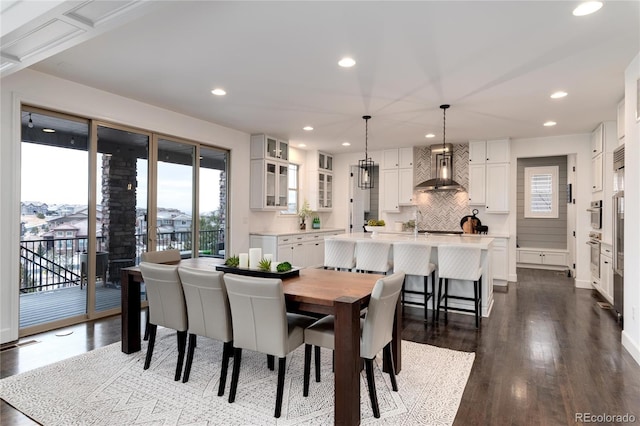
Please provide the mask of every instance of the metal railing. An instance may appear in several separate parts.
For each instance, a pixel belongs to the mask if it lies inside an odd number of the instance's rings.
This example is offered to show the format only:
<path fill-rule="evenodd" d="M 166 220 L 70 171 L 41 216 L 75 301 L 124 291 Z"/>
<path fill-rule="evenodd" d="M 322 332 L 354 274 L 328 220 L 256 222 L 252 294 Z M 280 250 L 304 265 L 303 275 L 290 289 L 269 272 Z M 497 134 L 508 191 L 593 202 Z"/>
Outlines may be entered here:
<path fill-rule="evenodd" d="M 88 243 L 88 238 L 61 238 L 53 239 L 20 240 L 20 293 L 51 290 L 78 285 L 82 285 L 85 278 L 81 259 L 86 251 Z M 179 249 L 184 257 L 192 257 L 193 244 L 190 231 L 157 233 L 156 250 Z M 199 231 L 199 256 L 214 257 L 224 257 L 224 229 Z M 137 264 L 142 253 L 147 251 L 147 233 L 135 234 L 136 246 L 135 259 L 131 259 L 133 264 Z M 97 238 L 98 251 L 107 251 L 104 237 Z M 117 263 L 119 260 L 109 260 L 109 263 Z"/>

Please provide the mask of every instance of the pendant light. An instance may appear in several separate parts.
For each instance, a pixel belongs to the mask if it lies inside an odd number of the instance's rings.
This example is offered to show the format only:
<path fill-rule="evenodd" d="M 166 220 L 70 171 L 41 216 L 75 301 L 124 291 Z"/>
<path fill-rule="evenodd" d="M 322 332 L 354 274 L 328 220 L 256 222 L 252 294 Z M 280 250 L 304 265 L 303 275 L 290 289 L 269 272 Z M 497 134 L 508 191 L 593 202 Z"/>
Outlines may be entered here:
<path fill-rule="evenodd" d="M 29 113 L 28 128 L 33 128 L 34 126 L 32 119 L 31 113 Z"/>
<path fill-rule="evenodd" d="M 448 162 L 451 157 L 447 155 L 446 140 L 446 110 L 451 106 L 448 104 L 444 104 L 439 106 L 443 111 L 443 140 L 442 149 L 443 149 L 441 158 L 439 178 L 443 181 L 443 187 L 451 177 L 447 175 L 448 166 Z"/>
<path fill-rule="evenodd" d="M 366 115 L 362 117 L 365 121 L 365 155 L 363 160 L 359 160 L 358 179 L 358 187 L 361 189 L 370 189 L 374 187 L 374 163 L 372 159 L 368 155 L 368 121 L 372 116 Z"/>

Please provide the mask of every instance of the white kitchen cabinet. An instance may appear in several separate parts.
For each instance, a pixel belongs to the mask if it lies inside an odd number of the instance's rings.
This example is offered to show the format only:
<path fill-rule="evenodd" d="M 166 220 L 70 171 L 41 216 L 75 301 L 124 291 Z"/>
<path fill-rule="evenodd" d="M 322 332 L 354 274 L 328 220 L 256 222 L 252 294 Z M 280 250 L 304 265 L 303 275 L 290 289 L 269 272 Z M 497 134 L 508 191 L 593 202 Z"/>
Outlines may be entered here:
<path fill-rule="evenodd" d="M 409 168 L 413 169 L 413 147 L 398 148 L 398 167 L 401 169 L 405 169 Z"/>
<path fill-rule="evenodd" d="M 382 190 L 380 193 L 382 202 L 381 206 L 381 210 L 387 212 L 399 212 L 398 187 L 399 189 L 399 174 L 398 169 L 390 169 L 381 171 Z"/>
<path fill-rule="evenodd" d="M 603 152 L 604 127 L 604 126 L 601 122 L 593 131 L 591 134 L 591 143 L 592 157 L 595 157 Z"/>
<path fill-rule="evenodd" d="M 486 167 L 484 163 L 480 164 L 473 163 L 469 165 L 469 178 L 468 187 L 469 205 L 480 205 L 484 206 L 486 201 L 485 199 L 486 173 Z"/>
<path fill-rule="evenodd" d="M 286 261 L 297 267 L 319 267 L 324 265 L 324 238 L 342 233 L 343 231 L 328 230 L 330 231 L 310 231 L 291 234 L 275 235 L 266 235 L 250 234 L 250 247 L 257 247 L 262 248 L 263 254 L 269 253 L 273 254 L 274 261 L 281 262 Z"/>
<path fill-rule="evenodd" d="M 493 243 L 492 262 L 492 273 L 494 282 L 492 283 L 495 285 L 507 285 L 509 273 L 508 272 L 508 238 L 495 238 Z"/>
<path fill-rule="evenodd" d="M 413 147 L 392 149 L 383 151 L 383 162 L 381 175 L 382 199 L 382 211 L 391 212 L 399 212 L 400 205 L 413 205 L 414 180 L 413 161 Z"/>
<path fill-rule="evenodd" d="M 603 244 L 601 246 L 600 269 L 600 276 L 599 287 L 598 289 L 603 296 L 608 302 L 613 303 L 613 279 L 612 252 L 610 246 Z"/>
<path fill-rule="evenodd" d="M 488 140 L 486 143 L 486 164 L 499 163 L 510 163 L 510 143 L 508 139 L 501 139 L 499 140 Z"/>
<path fill-rule="evenodd" d="M 603 154 L 601 153 L 592 158 L 592 192 L 602 191 L 603 187 Z"/>
<path fill-rule="evenodd" d="M 279 210 L 286 209 L 288 204 L 288 163 L 274 160 L 268 160 L 257 159 L 251 160 L 250 169 L 250 208 L 257 210 Z"/>
<path fill-rule="evenodd" d="M 482 140 L 473 140 L 469 142 L 469 160 L 470 164 L 480 164 L 484 165 L 486 161 L 486 141 Z"/>
<path fill-rule="evenodd" d="M 399 164 L 399 153 L 397 148 L 393 149 L 383 150 L 382 160 L 381 164 L 381 168 L 384 170 L 390 169 L 394 169 L 398 168 Z"/>
<path fill-rule="evenodd" d="M 307 188 L 307 200 L 312 211 L 330 211 L 333 207 L 333 156 L 324 152 L 314 151 L 308 151 L 306 158 L 306 163 L 310 165 L 307 175 L 308 179 Z"/>
<path fill-rule="evenodd" d="M 274 137 L 263 134 L 258 134 L 254 135 L 251 135 L 250 142 L 250 153 L 251 159 L 280 159 L 278 160 L 288 161 L 289 157 L 289 146 L 288 141 L 280 140 Z"/>
<path fill-rule="evenodd" d="M 469 198 L 469 205 L 484 205 L 487 213 L 509 213 L 509 193 L 510 171 L 510 139 L 488 140 L 473 140 L 469 142 L 469 181 L 467 189 Z"/>
<path fill-rule="evenodd" d="M 509 187 L 510 167 L 510 163 L 499 163 L 495 164 L 486 164 L 486 213 L 509 213 Z"/>
<path fill-rule="evenodd" d="M 568 252 L 565 250 L 541 249 L 517 249 L 517 263 L 521 264 L 538 265 L 558 266 L 565 267 L 567 266 L 567 260 Z"/>
<path fill-rule="evenodd" d="M 620 102 L 617 107 L 617 137 L 619 140 L 624 139 L 625 133 L 625 119 L 624 114 L 625 112 L 624 97 Z"/>

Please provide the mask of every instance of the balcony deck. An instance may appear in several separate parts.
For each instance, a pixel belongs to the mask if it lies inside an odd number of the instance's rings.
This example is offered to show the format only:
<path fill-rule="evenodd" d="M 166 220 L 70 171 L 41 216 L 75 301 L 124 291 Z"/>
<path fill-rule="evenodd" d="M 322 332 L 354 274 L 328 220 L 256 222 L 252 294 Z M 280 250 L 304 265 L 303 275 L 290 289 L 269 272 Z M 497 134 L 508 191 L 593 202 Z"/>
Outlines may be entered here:
<path fill-rule="evenodd" d="M 79 315 L 86 314 L 86 305 L 87 289 L 85 285 L 82 289 L 78 285 L 48 291 L 20 294 L 20 328 L 28 327 Z M 120 288 L 96 286 L 96 310 L 100 311 L 120 307 L 121 293 Z"/>

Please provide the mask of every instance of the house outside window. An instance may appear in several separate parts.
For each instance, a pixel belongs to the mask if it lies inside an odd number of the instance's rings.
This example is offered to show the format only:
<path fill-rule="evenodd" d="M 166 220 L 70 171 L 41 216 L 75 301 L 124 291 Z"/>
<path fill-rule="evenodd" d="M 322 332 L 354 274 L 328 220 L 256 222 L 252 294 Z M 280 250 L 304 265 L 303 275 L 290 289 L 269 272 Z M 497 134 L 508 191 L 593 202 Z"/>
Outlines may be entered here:
<path fill-rule="evenodd" d="M 290 214 L 297 215 L 298 205 L 298 199 L 299 187 L 298 172 L 299 166 L 296 164 L 289 164 L 288 177 L 288 193 L 287 210 L 283 210 L 279 213 L 288 215 Z"/>
<path fill-rule="evenodd" d="M 525 207 L 524 214 L 525 218 L 558 218 L 558 178 L 559 170 L 558 166 L 546 166 L 544 167 L 526 167 L 524 171 L 525 175 Z"/>

